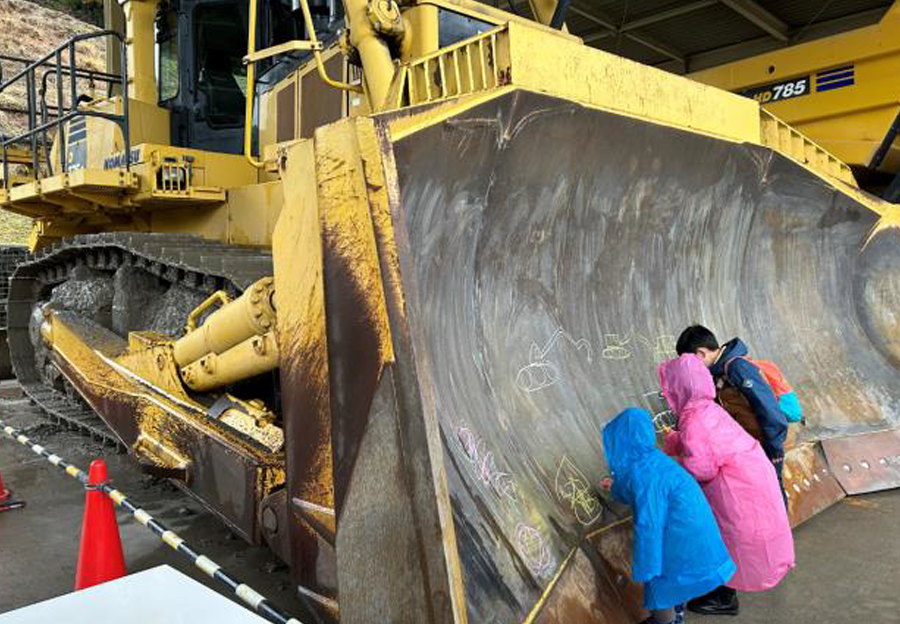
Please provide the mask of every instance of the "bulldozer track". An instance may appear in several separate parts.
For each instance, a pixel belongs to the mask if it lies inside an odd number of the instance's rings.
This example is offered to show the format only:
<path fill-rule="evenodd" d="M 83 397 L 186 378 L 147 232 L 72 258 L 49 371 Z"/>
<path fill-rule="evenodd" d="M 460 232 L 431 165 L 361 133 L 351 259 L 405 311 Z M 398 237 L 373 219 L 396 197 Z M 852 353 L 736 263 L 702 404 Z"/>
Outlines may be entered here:
<path fill-rule="evenodd" d="M 67 238 L 40 251 L 17 266 L 10 280 L 7 308 L 9 331 L 8 339 L 13 368 L 23 392 L 50 421 L 77 429 L 95 439 L 124 448 L 123 444 L 66 381 L 66 393 L 45 384 L 35 366 L 34 353 L 28 334 L 31 311 L 41 292 L 67 280 L 75 267 L 82 266 L 112 272 L 123 266 L 142 268 L 173 285 L 179 284 L 206 294 L 222 290 L 235 297 L 259 278 L 272 274 L 271 253 L 267 250 L 223 244 L 192 235 L 169 234 L 108 233 Z"/>
<path fill-rule="evenodd" d="M 6 301 L 8 297 L 9 283 L 9 279 L 15 271 L 16 267 L 27 259 L 29 255 L 26 248 L 15 245 L 0 245 L 0 329 L 6 329 L 7 324 L 6 307 Z"/>
<path fill-rule="evenodd" d="M 35 387 L 33 393 L 42 397 L 43 402 L 39 403 L 29 395 L 27 400 L 6 399 L 0 400 L 0 414 L 10 414 L 14 412 L 34 419 L 41 418 L 53 424 L 66 427 L 71 430 L 75 430 L 95 441 L 99 441 L 106 445 L 116 446 L 118 451 L 124 451 L 125 447 L 112 433 L 101 419 L 89 408 L 71 401 L 55 392 L 51 395 L 45 392 L 45 388 Z"/>

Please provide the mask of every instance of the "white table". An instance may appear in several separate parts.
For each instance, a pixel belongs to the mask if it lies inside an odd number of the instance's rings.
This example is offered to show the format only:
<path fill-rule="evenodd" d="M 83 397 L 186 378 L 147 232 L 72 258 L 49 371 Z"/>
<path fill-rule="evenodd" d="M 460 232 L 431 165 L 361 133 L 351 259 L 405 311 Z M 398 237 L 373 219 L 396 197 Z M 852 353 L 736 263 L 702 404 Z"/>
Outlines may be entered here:
<path fill-rule="evenodd" d="M 267 624 L 266 620 L 167 565 L 163 565 L 96 586 L 19 609 L 0 616 L 0 624 L 48 624 L 54 622 L 69 624 L 120 624 L 125 621 L 131 624 L 195 624 L 207 622 L 229 624 Z"/>

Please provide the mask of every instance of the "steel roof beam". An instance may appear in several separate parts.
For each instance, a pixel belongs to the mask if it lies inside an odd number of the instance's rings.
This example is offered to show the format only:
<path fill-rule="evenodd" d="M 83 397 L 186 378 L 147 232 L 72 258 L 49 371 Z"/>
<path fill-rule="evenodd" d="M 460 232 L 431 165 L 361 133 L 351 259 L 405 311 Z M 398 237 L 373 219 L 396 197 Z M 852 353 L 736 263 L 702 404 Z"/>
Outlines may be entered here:
<path fill-rule="evenodd" d="M 651 37 L 644 34 L 639 35 L 632 32 L 627 32 L 624 36 L 639 44 L 667 57 L 685 67 L 687 62 L 686 56 L 679 51 L 672 47 Z"/>
<path fill-rule="evenodd" d="M 632 32 L 622 32 L 610 19 L 595 12 L 588 12 L 574 6 L 570 6 L 569 11 L 582 17 L 607 30 L 583 37 L 584 44 L 591 43 L 607 37 L 621 34 L 633 41 L 666 57 L 684 66 L 686 65 L 686 58 L 684 54 L 672 47 L 649 36 Z"/>
<path fill-rule="evenodd" d="M 717 4 L 721 0 L 698 0 L 693 2 L 687 3 L 661 12 L 650 14 L 645 17 L 636 19 L 625 23 L 620 30 L 626 32 L 658 23 Z"/>
<path fill-rule="evenodd" d="M 789 28 L 787 24 L 761 6 L 754 0 L 721 0 L 722 4 L 727 6 L 772 36 L 781 41 L 788 41 L 789 37 Z"/>
<path fill-rule="evenodd" d="M 581 16 L 597 25 L 602 27 L 611 31 L 610 35 L 618 33 L 618 27 L 612 21 L 605 17 L 601 17 L 595 13 L 590 13 L 575 6 L 570 6 L 569 11 Z"/>
<path fill-rule="evenodd" d="M 789 42 L 779 42 L 768 36 L 764 36 L 687 56 L 687 70 L 693 72 L 779 49 L 792 45 L 821 38 L 878 23 L 885 13 L 886 7 L 867 10 L 841 17 L 812 24 L 804 28 L 799 28 L 791 32 Z M 668 60 L 655 65 L 660 68 L 676 72 L 684 72 L 684 65 Z"/>
<path fill-rule="evenodd" d="M 587 44 L 591 44 L 604 39 L 618 35 L 619 33 L 618 31 L 608 30 L 600 31 L 582 37 L 583 43 Z"/>

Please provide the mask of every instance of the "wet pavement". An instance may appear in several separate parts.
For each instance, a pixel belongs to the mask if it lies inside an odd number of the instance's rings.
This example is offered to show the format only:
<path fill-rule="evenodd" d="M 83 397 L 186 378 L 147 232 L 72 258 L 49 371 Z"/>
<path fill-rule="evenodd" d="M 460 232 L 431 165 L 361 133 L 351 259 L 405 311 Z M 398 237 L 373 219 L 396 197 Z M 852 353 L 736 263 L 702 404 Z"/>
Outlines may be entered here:
<path fill-rule="evenodd" d="M 896 490 L 846 499 L 815 517 L 794 531 L 798 566 L 780 586 L 769 592 L 741 595 L 742 610 L 739 618 L 689 615 L 690 622 L 760 624 L 900 624 L 900 538 L 900 493 Z M 0 441 L 0 467 L 6 486 L 28 502 L 25 509 L 0 514 L 0 613 L 67 593 L 73 586 L 84 499 L 81 485 L 22 446 L 5 438 Z M 288 571 L 267 549 L 246 545 L 192 499 L 168 484 L 145 477 L 128 457 L 76 433 L 34 419 L 6 403 L 2 418 L 34 439 L 85 470 L 94 457 L 104 457 L 116 485 L 200 551 L 222 565 L 230 573 L 251 585 L 287 612 L 310 621 L 300 602 L 292 597 Z M 133 572 L 166 563 L 217 590 L 222 590 L 123 513 L 118 514 L 128 570 Z"/>
<path fill-rule="evenodd" d="M 794 531 L 797 566 L 778 587 L 767 592 L 740 594 L 741 610 L 739 618 L 692 615 L 690 622 L 705 624 L 721 624 L 726 622 L 748 624 L 900 624 L 900 490 L 883 492 L 847 498 L 816 516 Z"/>
<path fill-rule="evenodd" d="M 70 592 L 73 588 L 84 504 L 84 491 L 80 483 L 29 450 L 4 436 L 0 441 L 0 467 L 5 486 L 28 503 L 24 509 L 0 513 L 0 614 L 5 612 Z M 103 457 L 107 462 L 109 477 L 120 490 L 185 539 L 196 550 L 217 562 L 229 573 L 254 588 L 287 613 L 299 617 L 306 615 L 300 602 L 293 597 L 287 568 L 266 548 L 250 546 L 234 535 L 216 518 L 195 501 L 169 484 L 143 475 L 129 457 L 78 433 L 44 422 L 6 402 L 0 409 L 3 420 L 26 433 L 32 439 L 86 471 L 93 458 Z M 221 593 L 229 594 L 162 543 L 128 514 L 117 510 L 127 569 L 132 572 L 166 563 Z"/>

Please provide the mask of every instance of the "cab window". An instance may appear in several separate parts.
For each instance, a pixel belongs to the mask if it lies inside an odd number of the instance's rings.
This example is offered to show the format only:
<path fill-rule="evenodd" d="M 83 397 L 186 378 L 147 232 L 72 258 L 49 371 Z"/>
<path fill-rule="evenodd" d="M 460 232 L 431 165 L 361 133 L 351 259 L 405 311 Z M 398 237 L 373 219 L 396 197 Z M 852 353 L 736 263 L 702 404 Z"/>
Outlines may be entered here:
<path fill-rule="evenodd" d="M 199 6 L 195 11 L 196 45 L 196 86 L 207 121 L 211 127 L 222 127 L 239 126 L 243 124 L 245 111 L 247 84 L 246 68 L 242 61 L 246 46 L 235 43 L 247 41 L 246 26 L 240 12 L 235 10 L 233 5 L 215 4 Z"/>

